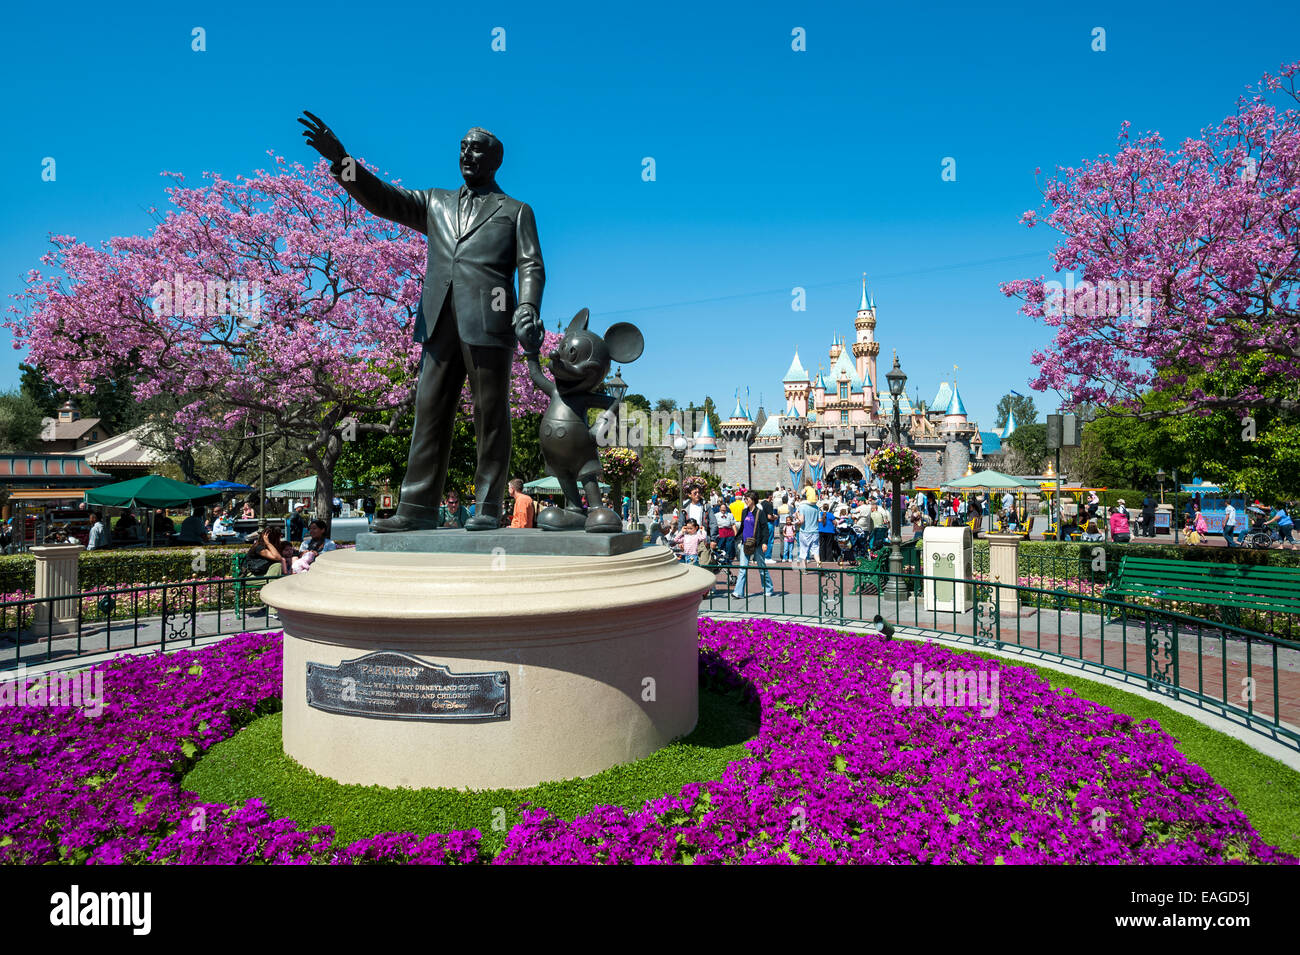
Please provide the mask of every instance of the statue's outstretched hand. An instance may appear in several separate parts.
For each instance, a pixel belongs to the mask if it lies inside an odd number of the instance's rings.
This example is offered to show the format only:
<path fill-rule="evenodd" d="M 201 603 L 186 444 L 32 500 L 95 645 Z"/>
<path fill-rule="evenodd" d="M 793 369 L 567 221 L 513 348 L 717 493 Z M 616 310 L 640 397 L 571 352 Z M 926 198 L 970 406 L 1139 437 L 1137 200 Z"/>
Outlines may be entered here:
<path fill-rule="evenodd" d="M 344 146 L 331 129 L 318 117 L 308 111 L 304 110 L 305 118 L 299 117 L 298 121 L 306 127 L 303 134 L 308 144 L 332 163 L 337 163 L 348 155 Z"/>

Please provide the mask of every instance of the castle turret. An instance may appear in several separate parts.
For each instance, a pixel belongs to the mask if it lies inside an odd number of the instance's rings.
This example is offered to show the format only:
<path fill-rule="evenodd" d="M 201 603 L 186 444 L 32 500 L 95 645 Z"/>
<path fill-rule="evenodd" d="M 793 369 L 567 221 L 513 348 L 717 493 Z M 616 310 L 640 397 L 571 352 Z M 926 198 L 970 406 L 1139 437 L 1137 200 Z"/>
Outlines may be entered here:
<path fill-rule="evenodd" d="M 722 448 L 726 456 L 721 478 L 725 483 L 736 484 L 744 482 L 747 478 L 746 460 L 749 454 L 749 447 L 754 435 L 754 425 L 747 410 L 742 404 L 737 390 L 736 404 L 731 416 L 720 423 L 720 439 Z"/>
<path fill-rule="evenodd" d="M 796 346 L 793 360 L 783 379 L 783 384 L 787 406 L 792 405 L 799 409 L 800 414 L 806 413 L 810 398 L 811 384 L 808 372 L 804 368 L 799 360 L 798 351 Z"/>
<path fill-rule="evenodd" d="M 868 296 L 865 272 L 862 281 L 862 296 L 855 322 L 856 340 L 852 347 L 852 353 L 856 361 L 858 378 L 873 384 L 877 381 L 877 370 L 876 363 L 880 345 L 874 340 L 874 332 L 877 320 L 874 301 Z"/>

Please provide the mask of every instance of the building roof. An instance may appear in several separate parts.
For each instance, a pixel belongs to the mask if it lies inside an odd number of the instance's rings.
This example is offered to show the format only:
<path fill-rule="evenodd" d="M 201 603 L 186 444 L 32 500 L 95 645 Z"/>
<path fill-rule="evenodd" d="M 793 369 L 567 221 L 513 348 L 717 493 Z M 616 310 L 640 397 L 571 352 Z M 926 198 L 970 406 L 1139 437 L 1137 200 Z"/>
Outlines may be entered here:
<path fill-rule="evenodd" d="M 52 426 L 53 432 L 53 440 L 77 440 L 92 430 L 97 428 L 101 419 L 96 417 L 90 418 L 78 418 L 66 421 L 55 419 Z"/>
<path fill-rule="evenodd" d="M 742 405 L 737 394 L 736 405 L 731 416 L 731 420 L 751 420 L 747 410 Z"/>
<path fill-rule="evenodd" d="M 1002 437 L 995 431 L 993 432 L 980 431 L 979 434 L 982 440 L 983 446 L 983 450 L 986 455 L 991 454 L 996 454 L 1001 452 Z"/>
<path fill-rule="evenodd" d="M 683 429 L 678 425 L 676 419 L 671 420 L 668 428 L 666 432 L 667 435 L 675 435 L 683 433 Z"/>
<path fill-rule="evenodd" d="M 110 467 L 137 466 L 143 468 L 151 468 L 166 463 L 166 457 L 162 452 L 142 444 L 140 439 L 147 436 L 149 425 L 141 425 L 124 433 L 87 446 L 78 452 L 92 467 Z"/>
<path fill-rule="evenodd" d="M 795 382 L 808 381 L 809 377 L 808 373 L 803 367 L 799 359 L 797 348 L 796 348 L 793 360 L 788 370 L 783 379 L 783 382 Z"/>
<path fill-rule="evenodd" d="M 761 438 L 772 437 L 779 437 L 780 433 L 780 424 L 783 416 L 778 415 L 774 415 L 768 417 L 763 426 L 758 433 L 757 437 Z"/>
<path fill-rule="evenodd" d="M 84 486 L 91 484 L 112 482 L 113 478 L 92 468 L 80 454 L 0 454 L 0 484 L 12 487 L 31 487 Z"/>
<path fill-rule="evenodd" d="M 946 410 L 951 400 L 952 394 L 952 389 L 948 382 L 942 382 L 934 399 L 930 402 L 929 407 L 932 412 L 942 412 Z"/>

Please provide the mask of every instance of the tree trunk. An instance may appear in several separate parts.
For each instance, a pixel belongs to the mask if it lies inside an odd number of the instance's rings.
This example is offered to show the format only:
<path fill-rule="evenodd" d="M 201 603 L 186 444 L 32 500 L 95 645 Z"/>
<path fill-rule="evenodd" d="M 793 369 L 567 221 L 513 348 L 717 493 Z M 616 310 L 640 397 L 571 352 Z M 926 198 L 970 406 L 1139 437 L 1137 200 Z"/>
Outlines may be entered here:
<path fill-rule="evenodd" d="M 320 456 L 311 456 L 317 480 L 313 506 L 314 516 L 326 522 L 326 535 L 329 536 L 333 511 L 334 483 L 333 474 L 335 466 L 342 450 L 342 442 L 338 433 L 331 433 Z"/>

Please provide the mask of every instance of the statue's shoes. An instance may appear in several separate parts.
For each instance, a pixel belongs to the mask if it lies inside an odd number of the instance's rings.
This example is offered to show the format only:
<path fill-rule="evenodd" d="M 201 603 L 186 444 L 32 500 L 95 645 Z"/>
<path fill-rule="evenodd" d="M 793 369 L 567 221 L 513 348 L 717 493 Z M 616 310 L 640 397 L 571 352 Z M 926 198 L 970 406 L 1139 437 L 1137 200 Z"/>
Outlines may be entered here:
<path fill-rule="evenodd" d="M 614 533 L 621 532 L 623 528 L 621 517 L 612 508 L 598 507 L 590 510 L 587 515 L 585 523 L 585 530 L 589 533 Z"/>
<path fill-rule="evenodd" d="M 499 518 L 486 514 L 478 514 L 468 519 L 465 525 L 466 531 L 479 531 L 499 529 L 500 525 Z"/>
<path fill-rule="evenodd" d="M 582 511 L 551 506 L 543 509 L 536 518 L 536 526 L 542 530 L 553 531 L 561 531 L 584 530 L 588 516 Z"/>
<path fill-rule="evenodd" d="M 439 525 L 435 520 L 413 517 L 405 515 L 397 515 L 393 517 L 375 520 L 370 529 L 374 533 L 398 533 L 421 530 L 437 529 Z"/>

